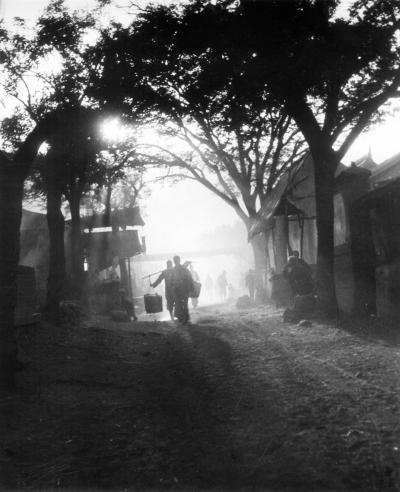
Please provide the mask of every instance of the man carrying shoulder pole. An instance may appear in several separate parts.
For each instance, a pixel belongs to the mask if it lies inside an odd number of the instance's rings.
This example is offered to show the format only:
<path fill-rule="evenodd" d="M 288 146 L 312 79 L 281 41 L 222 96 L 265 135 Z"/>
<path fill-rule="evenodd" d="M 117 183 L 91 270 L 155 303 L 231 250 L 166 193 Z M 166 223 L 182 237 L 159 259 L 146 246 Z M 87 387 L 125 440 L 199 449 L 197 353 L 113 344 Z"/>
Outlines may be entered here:
<path fill-rule="evenodd" d="M 189 295 L 193 290 L 194 285 L 193 283 L 193 279 L 189 271 L 185 266 L 181 265 L 181 260 L 179 256 L 174 256 L 173 260 L 175 265 L 173 269 L 172 281 L 175 303 L 175 314 L 179 322 L 186 324 L 188 323 L 190 318 L 188 304 Z"/>
<path fill-rule="evenodd" d="M 174 294 L 172 278 L 173 274 L 173 264 L 171 260 L 168 260 L 166 264 L 167 264 L 167 269 L 163 270 L 157 279 L 154 283 L 150 283 L 151 287 L 156 288 L 164 279 L 165 285 L 165 294 L 167 305 L 167 310 L 169 311 L 171 320 L 174 321 L 174 317 L 173 312 L 175 299 Z"/>

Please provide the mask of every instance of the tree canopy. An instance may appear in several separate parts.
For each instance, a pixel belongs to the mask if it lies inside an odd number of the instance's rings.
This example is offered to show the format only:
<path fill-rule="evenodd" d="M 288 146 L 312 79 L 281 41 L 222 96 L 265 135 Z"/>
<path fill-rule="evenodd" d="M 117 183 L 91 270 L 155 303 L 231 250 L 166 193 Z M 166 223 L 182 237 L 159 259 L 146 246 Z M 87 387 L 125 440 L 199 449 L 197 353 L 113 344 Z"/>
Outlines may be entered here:
<path fill-rule="evenodd" d="M 259 209 L 283 171 L 299 159 L 304 150 L 303 140 L 283 105 L 273 100 L 265 93 L 252 91 L 251 84 L 244 81 L 236 63 L 237 53 L 226 53 L 223 57 L 217 47 L 209 46 L 201 53 L 194 49 L 193 41 L 199 34 L 199 28 L 196 24 L 194 5 L 183 10 L 177 8 L 161 6 L 146 8 L 128 28 L 117 26 L 105 33 L 101 53 L 103 60 L 103 71 L 95 89 L 104 96 L 104 103 L 113 106 L 128 118 L 136 119 L 139 113 L 142 119 L 155 122 L 162 127 L 162 132 L 173 145 L 163 144 L 163 140 L 142 147 L 142 152 L 149 161 L 161 163 L 178 170 L 171 175 L 195 179 L 233 207 L 242 219 L 249 224 L 257 215 Z M 226 15 L 224 6 L 213 6 L 217 11 L 217 17 Z M 213 39 L 218 44 L 219 36 Z"/>

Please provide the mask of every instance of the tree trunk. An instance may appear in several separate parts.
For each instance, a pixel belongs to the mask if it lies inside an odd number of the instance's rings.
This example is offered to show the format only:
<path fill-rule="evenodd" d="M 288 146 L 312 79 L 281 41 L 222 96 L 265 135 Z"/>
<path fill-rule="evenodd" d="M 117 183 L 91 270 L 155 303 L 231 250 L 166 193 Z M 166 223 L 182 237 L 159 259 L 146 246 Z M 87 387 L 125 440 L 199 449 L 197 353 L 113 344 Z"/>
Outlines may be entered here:
<path fill-rule="evenodd" d="M 0 178 L 0 286 L 0 348 L 1 366 L 0 383 L 2 388 L 13 389 L 15 382 L 15 373 L 17 369 L 17 348 L 14 325 L 14 315 L 17 298 L 17 268 L 19 257 L 20 226 L 21 222 L 23 187 L 25 175 L 21 168 L 14 167 L 10 164 L 1 167 Z"/>
<path fill-rule="evenodd" d="M 315 175 L 315 186 L 317 238 L 317 265 L 316 284 L 318 299 L 318 306 L 321 313 L 330 317 L 337 315 L 338 309 L 335 288 L 334 271 L 334 180 L 335 166 L 323 156 L 313 154 Z"/>
<path fill-rule="evenodd" d="M 53 321 L 57 323 L 60 321 L 60 303 L 63 299 L 65 294 L 66 275 L 65 258 L 64 231 L 64 217 L 61 211 L 62 197 L 61 189 L 50 184 L 47 196 L 47 218 L 49 230 L 49 240 L 50 244 L 49 253 L 49 270 L 48 285 L 46 305 L 46 315 Z"/>
<path fill-rule="evenodd" d="M 267 268 L 267 264 L 266 257 L 267 259 L 266 250 L 266 240 L 264 232 L 261 232 L 254 237 L 251 241 L 251 246 L 253 251 L 254 261 L 254 266 L 256 270 L 262 270 Z"/>
<path fill-rule="evenodd" d="M 284 269 L 287 263 L 288 259 L 288 242 L 289 238 L 288 219 L 286 215 L 281 215 L 276 217 L 275 216 L 274 235 L 275 269 L 277 273 L 281 273 Z"/>
<path fill-rule="evenodd" d="M 71 214 L 71 233 L 70 237 L 71 245 L 71 284 L 70 284 L 72 293 L 79 299 L 82 294 L 83 278 L 84 274 L 83 263 L 83 255 L 81 239 L 81 229 L 80 206 L 81 195 L 79 190 L 72 190 L 69 202 Z"/>
<path fill-rule="evenodd" d="M 112 185 L 108 183 L 106 190 L 105 208 L 104 215 L 104 222 L 103 226 L 111 226 L 111 203 L 112 189 Z"/>
<path fill-rule="evenodd" d="M 324 314 L 330 316 L 336 316 L 338 311 L 334 278 L 334 206 L 333 202 L 334 194 L 334 175 L 339 162 L 332 148 L 329 140 L 324 136 L 316 119 L 303 97 L 292 96 L 287 99 L 287 105 L 289 112 L 293 117 L 308 143 L 314 163 L 314 167 L 317 237 L 317 269 L 316 284 L 319 310 Z"/>
<path fill-rule="evenodd" d="M 262 284 L 265 288 L 267 285 L 267 275 L 269 266 L 267 259 L 267 245 L 265 233 L 261 232 L 255 236 L 251 241 L 251 246 L 253 251 L 254 259 L 254 270 L 255 268 L 257 278 L 261 281 Z"/>

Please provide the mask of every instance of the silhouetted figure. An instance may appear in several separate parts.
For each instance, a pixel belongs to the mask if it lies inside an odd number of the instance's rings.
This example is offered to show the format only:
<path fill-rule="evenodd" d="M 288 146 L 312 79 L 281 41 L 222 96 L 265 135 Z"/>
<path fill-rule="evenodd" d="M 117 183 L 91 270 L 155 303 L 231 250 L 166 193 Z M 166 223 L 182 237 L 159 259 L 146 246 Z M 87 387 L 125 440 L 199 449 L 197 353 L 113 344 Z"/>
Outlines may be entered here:
<path fill-rule="evenodd" d="M 300 295 L 307 295 L 313 292 L 314 288 L 314 285 L 311 274 L 311 269 L 301 264 L 295 256 L 290 256 L 287 264 L 284 269 L 283 274 L 290 284 L 293 296 Z"/>
<path fill-rule="evenodd" d="M 249 291 L 249 295 L 251 303 L 254 303 L 255 301 L 256 278 L 256 277 L 254 269 L 250 269 L 247 274 L 245 278 L 245 285 Z"/>
<path fill-rule="evenodd" d="M 173 269 L 172 279 L 172 283 L 174 295 L 175 307 L 175 315 L 181 323 L 186 323 L 190 320 L 188 305 L 188 300 L 190 292 L 193 290 L 193 280 L 189 270 L 185 266 L 181 265 L 179 256 L 174 256 L 173 260 L 175 265 Z"/>
<path fill-rule="evenodd" d="M 293 256 L 298 259 L 297 260 L 299 264 L 307 268 L 310 272 L 311 274 L 311 268 L 307 262 L 304 259 L 300 258 L 300 255 L 298 250 L 293 250 Z"/>
<path fill-rule="evenodd" d="M 154 283 L 150 284 L 153 288 L 157 287 L 163 280 L 165 283 L 165 294 L 167 306 L 167 310 L 169 311 L 171 320 L 174 320 L 173 312 L 175 300 L 174 296 L 173 283 L 173 264 L 171 260 L 168 260 L 166 264 L 167 264 L 167 268 L 162 272 Z"/>
<path fill-rule="evenodd" d="M 235 287 L 230 283 L 228 285 L 228 299 L 235 299 L 237 295 L 237 291 Z"/>
<path fill-rule="evenodd" d="M 219 297 L 220 297 L 222 301 L 225 301 L 227 296 L 227 291 L 228 283 L 226 275 L 226 271 L 224 271 L 218 276 L 217 280 L 217 284 L 219 293 Z"/>
<path fill-rule="evenodd" d="M 205 286 L 206 296 L 212 301 L 214 297 L 214 284 L 213 280 L 210 275 L 207 275 L 205 282 Z"/>
<path fill-rule="evenodd" d="M 201 287 L 200 281 L 200 277 L 196 270 L 195 270 L 193 265 L 191 261 L 188 267 L 194 283 L 195 288 L 200 286 Z M 198 305 L 199 299 L 198 295 L 197 297 L 191 297 L 192 308 L 196 308 Z M 196 290 L 196 294 L 197 296 L 197 292 Z"/>
<path fill-rule="evenodd" d="M 129 321 L 136 321 L 137 319 L 136 314 L 135 316 L 135 311 L 133 302 L 126 293 L 125 289 L 120 289 L 119 292 L 120 292 L 121 306 L 126 312 L 129 319 Z"/>

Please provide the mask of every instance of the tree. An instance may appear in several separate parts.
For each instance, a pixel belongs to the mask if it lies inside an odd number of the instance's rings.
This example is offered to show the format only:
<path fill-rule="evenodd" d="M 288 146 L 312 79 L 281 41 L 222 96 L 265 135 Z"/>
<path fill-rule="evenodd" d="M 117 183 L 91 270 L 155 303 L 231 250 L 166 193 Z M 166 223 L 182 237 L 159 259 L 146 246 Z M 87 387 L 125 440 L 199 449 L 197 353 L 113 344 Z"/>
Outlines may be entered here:
<path fill-rule="evenodd" d="M 361 1 L 355 3 L 346 19 L 334 16 L 339 2 L 318 0 L 314 2 L 308 1 L 269 2 L 243 1 L 236 13 L 242 30 L 246 35 L 249 50 L 257 54 L 256 61 L 246 66 L 246 77 L 252 77 L 256 73 L 277 99 L 281 101 L 302 132 L 308 144 L 314 161 L 318 239 L 317 284 L 322 309 L 328 313 L 336 313 L 336 301 L 333 272 L 334 260 L 333 231 L 334 211 L 333 207 L 334 177 L 338 165 L 354 141 L 388 99 L 396 95 L 400 84 L 399 59 L 399 48 L 396 39 L 400 15 L 399 5 L 391 2 Z"/>
<path fill-rule="evenodd" d="M 77 18 L 57 13 L 64 6 L 62 1 L 53 1 L 48 9 L 49 17 L 45 16 L 36 36 L 25 36 L 20 33 L 10 33 L 2 28 L 0 32 L 0 61 L 8 79 L 4 85 L 6 92 L 19 101 L 21 110 L 29 119 L 28 124 L 16 125 L 21 130 L 14 149 L 13 157 L 9 159 L 2 159 L 0 174 L 1 181 L 0 194 L 0 229 L 2 233 L 0 237 L 0 285 L 2 292 L 0 304 L 1 372 L 2 383 L 11 386 L 17 366 L 15 337 L 13 325 L 14 311 L 16 300 L 16 277 L 19 249 L 19 232 L 21 217 L 24 182 L 40 145 L 57 132 L 65 132 L 79 123 L 83 113 L 87 115 L 87 109 L 82 107 L 85 98 L 80 91 L 80 96 L 71 99 L 70 95 L 77 94 L 75 88 L 80 86 L 85 71 L 77 72 L 75 64 L 80 53 L 82 31 L 90 24 L 89 20 Z M 55 50 L 60 55 L 66 52 L 68 46 L 72 46 L 70 61 L 64 66 L 74 74 L 68 79 L 44 73 L 43 68 L 47 56 L 55 56 Z M 26 80 L 33 76 L 36 82 L 42 81 L 46 84 L 33 93 L 31 84 Z M 94 67 L 88 63 L 87 69 Z"/>
<path fill-rule="evenodd" d="M 346 18 L 335 14 L 339 1 L 333 0 L 273 0 L 266 2 L 259 0 L 226 1 L 219 3 L 203 0 L 198 0 L 183 8 L 182 22 L 176 24 L 174 15 L 164 16 L 164 22 L 156 31 L 150 26 L 146 33 L 149 49 L 157 45 L 165 59 L 165 73 L 177 68 L 169 62 L 169 57 L 175 55 L 166 35 L 173 25 L 173 40 L 185 39 L 185 49 L 189 60 L 195 55 L 200 62 L 215 59 L 220 65 L 215 66 L 218 75 L 225 65 L 225 60 L 232 61 L 249 101 L 263 101 L 268 109 L 273 104 L 281 105 L 288 116 L 294 120 L 307 142 L 314 160 L 318 239 L 317 272 L 317 285 L 321 308 L 328 313 L 336 313 L 336 300 L 333 273 L 334 256 L 333 239 L 333 191 L 335 170 L 350 146 L 389 98 L 397 97 L 400 82 L 398 37 L 400 10 L 399 3 L 375 0 L 360 0 L 354 3 Z M 121 86 L 127 82 L 126 75 L 121 71 Z M 182 37 L 191 31 L 192 36 Z M 216 78 L 211 74 L 210 83 Z M 125 33 L 125 42 L 130 37 Z"/>
<path fill-rule="evenodd" d="M 99 152 L 97 159 L 98 164 L 97 169 L 97 174 L 92 187 L 98 202 L 102 204 L 108 221 L 113 209 L 118 209 L 137 205 L 138 200 L 145 190 L 146 183 L 144 179 L 145 173 L 145 167 L 137 152 L 137 143 L 132 134 L 128 139 L 117 144 L 112 144 L 106 149 Z"/>
<path fill-rule="evenodd" d="M 13 158 L 6 158 L 3 153 L 0 165 L 0 284 L 1 291 L 0 300 L 0 358 L 1 362 L 0 373 L 0 385 L 12 389 L 14 382 L 14 376 L 18 367 L 17 360 L 17 351 L 14 326 L 14 313 L 16 302 L 16 278 L 19 253 L 19 243 L 24 183 L 32 163 L 37 154 L 39 147 L 60 124 L 59 114 L 48 113 L 33 129 L 25 138 L 14 154 Z"/>
<path fill-rule="evenodd" d="M 81 241 L 81 200 L 98 173 L 98 164 L 96 158 L 101 146 L 97 130 L 92 123 L 97 114 L 87 109 L 87 118 L 71 129 L 67 135 L 63 134 L 54 135 L 47 141 L 50 145 L 49 157 L 46 161 L 46 171 L 48 196 L 58 190 L 60 203 L 57 209 L 60 209 L 61 201 L 64 197 L 68 203 L 70 215 L 70 268 L 68 278 L 68 292 L 78 301 L 82 295 L 83 277 L 84 273 L 83 266 L 84 257 Z M 50 285 L 48 291 L 50 295 L 47 304 L 50 308 L 55 305 L 52 301 L 52 293 L 55 287 Z M 59 234 L 63 239 L 64 231 L 64 226 Z M 60 292 L 60 302 L 65 287 Z"/>
<path fill-rule="evenodd" d="M 119 230 L 112 222 L 111 218 L 111 214 L 113 210 L 121 209 L 136 206 L 139 198 L 144 194 L 146 184 L 144 180 L 145 172 L 145 168 L 142 161 L 137 157 L 135 140 L 131 137 L 129 140 L 121 142 L 117 145 L 111 144 L 108 149 L 101 151 L 98 156 L 97 172 L 91 188 L 91 206 L 92 210 L 96 208 L 101 210 L 104 214 L 104 226 L 111 226 L 113 234 L 118 234 Z M 130 290 L 129 279 L 125 258 L 120 257 L 119 262 L 121 277 L 121 284 L 127 292 Z M 107 240 L 105 236 L 105 242 L 104 247 L 107 248 Z M 98 202 L 96 207 L 94 202 Z"/>
<path fill-rule="evenodd" d="M 231 206 L 249 230 L 280 175 L 303 155 L 305 148 L 296 126 L 282 104 L 276 103 L 264 92 L 253 93 L 251 85 L 243 82 L 241 70 L 237 70 L 236 55 L 227 51 L 214 53 L 213 46 L 206 52 L 200 54 L 193 49 L 193 40 L 198 34 L 198 26 L 193 21 L 197 9 L 190 5 L 183 10 L 171 7 L 149 7 L 143 11 L 127 30 L 118 27 L 107 34 L 101 54 L 105 64 L 98 88 L 126 117 L 136 118 L 140 113 L 162 128 L 164 137 L 159 143 L 139 144 L 142 155 L 148 162 L 162 164 L 171 169 L 170 176 L 196 180 Z M 253 244 L 257 266 L 264 268 L 265 252 L 261 256 L 256 240 Z M 225 15 L 225 8 L 212 5 L 216 16 Z"/>
<path fill-rule="evenodd" d="M 56 213 L 54 206 L 61 203 L 62 193 L 69 200 L 72 219 L 71 246 L 73 258 L 71 276 L 75 294 L 79 292 L 82 284 L 83 260 L 80 245 L 79 205 L 83 190 L 87 183 L 89 161 L 95 162 L 95 147 L 99 143 L 97 126 L 98 113 L 90 108 L 93 103 L 86 95 L 91 72 L 97 68 L 91 63 L 91 46 L 84 44 L 84 39 L 89 32 L 94 32 L 95 20 L 93 16 L 68 11 L 63 1 L 53 0 L 37 23 L 34 33 L 24 31 L 11 34 L 4 32 L 3 41 L 9 53 L 3 60 L 12 83 L 7 83 L 6 91 L 20 103 L 19 113 L 4 121 L 3 128 L 7 129 L 13 125 L 19 137 L 24 137 L 23 129 L 27 130 L 50 111 L 61 111 L 74 109 L 77 115 L 76 125 L 69 122 L 58 134 L 54 133 L 48 143 L 53 147 L 47 160 L 46 177 L 53 181 L 46 189 L 53 206 L 48 208 L 49 218 L 50 237 L 54 239 L 52 245 L 61 244 L 60 212 Z M 66 259 L 60 258 L 50 262 L 48 307 L 50 311 L 58 312 L 57 306 L 51 306 L 53 300 L 63 298 L 61 286 L 65 281 L 66 274 L 62 269 Z M 44 64 L 56 67 L 52 70 L 42 70 Z M 58 254 L 63 254 L 63 248 L 57 247 Z M 57 170 L 49 169 L 49 165 L 57 166 Z"/>

